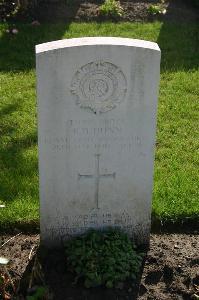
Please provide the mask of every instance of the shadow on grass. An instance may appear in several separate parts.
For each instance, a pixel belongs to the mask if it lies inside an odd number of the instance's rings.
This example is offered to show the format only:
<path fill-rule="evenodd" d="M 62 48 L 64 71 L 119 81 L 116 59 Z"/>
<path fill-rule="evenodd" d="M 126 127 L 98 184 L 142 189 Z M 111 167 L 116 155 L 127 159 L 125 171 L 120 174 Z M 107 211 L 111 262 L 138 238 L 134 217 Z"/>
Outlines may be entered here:
<path fill-rule="evenodd" d="M 22 178 L 31 177 L 34 172 L 35 175 L 37 168 L 37 162 L 33 160 L 28 165 L 23 155 L 23 151 L 28 148 L 36 145 L 37 141 L 37 137 L 36 132 L 29 135 L 24 138 L 18 139 L 14 139 L 7 143 L 6 146 L 1 145 L 2 170 L 5 170 L 5 178 L 1 177 L 0 180 L 1 184 L 0 185 L 0 199 L 6 199 L 6 202 L 10 202 L 16 197 L 19 192 L 21 184 Z M 16 111 L 20 109 L 20 105 L 16 104 L 9 104 L 3 108 L 0 112 L 0 118 L 6 117 Z M 15 132 L 15 127 L 11 124 L 3 123 L 1 126 L 1 136 L 12 136 Z M 23 166 L 26 165 L 26 168 Z"/>
<path fill-rule="evenodd" d="M 8 104 L 7 106 L 0 110 L 0 118 L 4 117 L 4 116 L 13 113 L 11 112 L 15 112 L 18 107 L 19 106 L 15 103 L 13 104 Z"/>
<path fill-rule="evenodd" d="M 153 212 L 152 214 L 151 231 L 153 233 L 183 233 L 190 234 L 194 232 L 199 234 L 199 215 L 197 214 L 189 216 L 185 215 L 180 215 L 176 218 L 175 219 L 169 218 L 164 218 L 157 215 Z"/>
<path fill-rule="evenodd" d="M 63 39 L 62 38 L 65 32 L 68 28 L 69 24 L 57 24 L 53 25 L 47 24 L 40 26 L 33 26 L 28 24 L 24 25 L 18 23 L 16 26 L 19 32 L 15 35 L 8 33 L 4 30 L 2 35 L 0 39 L 0 58 L 1 56 L 0 65 L 0 71 L 9 71 L 14 72 L 23 71 L 27 71 L 35 68 L 35 45 L 55 40 Z"/>
<path fill-rule="evenodd" d="M 193 18 L 190 17 L 190 23 L 186 13 L 185 17 L 186 22 L 175 22 L 175 1 L 171 1 L 168 8 L 167 7 L 167 12 L 157 40 L 158 45 L 159 45 L 162 52 L 161 62 L 162 72 L 172 71 L 176 71 L 181 70 L 188 71 L 193 69 L 197 70 L 199 66 L 199 58 L 198 54 L 199 50 L 199 27 L 197 21 L 193 21 Z M 183 13 L 187 11 L 184 9 L 182 12 L 182 19 L 183 17 Z M 167 20 L 170 18 L 174 20 L 172 22 Z M 178 14 L 179 16 L 180 12 L 179 10 Z"/>
<path fill-rule="evenodd" d="M 20 192 L 20 188 L 23 193 L 24 188 L 23 183 L 27 178 L 31 179 L 37 172 L 38 168 L 38 164 L 37 159 L 33 160 L 29 160 L 27 165 L 26 159 L 23 155 L 23 152 L 27 149 L 36 145 L 37 143 L 37 136 L 36 132 L 29 135 L 24 138 L 19 139 L 15 139 L 11 142 L 6 147 L 1 150 L 1 156 L 6 177 L 1 184 L 1 191 L 0 193 L 1 199 L 6 199 L 6 202 L 9 202 L 15 199 Z M 31 195 L 31 186 L 29 191 Z M 7 132 L 10 130 L 8 127 Z M 35 186 L 34 189 L 35 191 Z"/>

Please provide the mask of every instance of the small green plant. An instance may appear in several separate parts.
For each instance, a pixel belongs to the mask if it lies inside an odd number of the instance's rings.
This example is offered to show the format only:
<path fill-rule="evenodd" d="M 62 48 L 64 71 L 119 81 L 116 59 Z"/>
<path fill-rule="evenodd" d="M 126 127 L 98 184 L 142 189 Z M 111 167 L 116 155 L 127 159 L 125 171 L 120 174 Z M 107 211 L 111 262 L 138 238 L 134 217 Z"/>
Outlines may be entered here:
<path fill-rule="evenodd" d="M 105 16 L 120 17 L 124 14 L 123 8 L 121 6 L 119 1 L 113 0 L 105 0 L 104 5 L 103 3 L 100 7 L 100 14 Z"/>
<path fill-rule="evenodd" d="M 143 254 L 136 253 L 136 248 L 126 234 L 125 234 L 118 230 L 110 229 L 103 232 L 95 231 L 93 230 L 82 236 L 74 238 L 67 242 L 66 247 L 67 263 L 70 271 L 74 273 L 76 276 L 75 280 L 83 279 L 85 287 L 89 288 L 101 285 L 105 285 L 107 288 L 111 288 L 117 285 L 118 282 L 122 282 L 129 278 L 136 279 L 136 277 L 139 272 L 142 262 Z"/>
<path fill-rule="evenodd" d="M 148 12 L 153 15 L 160 14 L 164 14 L 166 13 L 166 9 L 163 8 L 162 5 L 153 5 L 151 4 L 148 8 Z"/>

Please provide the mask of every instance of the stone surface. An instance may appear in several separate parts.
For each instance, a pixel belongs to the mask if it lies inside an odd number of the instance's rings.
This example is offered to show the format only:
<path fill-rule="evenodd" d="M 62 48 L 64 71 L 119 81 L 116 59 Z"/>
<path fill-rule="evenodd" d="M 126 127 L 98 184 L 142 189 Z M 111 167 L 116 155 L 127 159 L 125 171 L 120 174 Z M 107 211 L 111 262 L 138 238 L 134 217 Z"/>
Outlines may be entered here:
<path fill-rule="evenodd" d="M 63 240 L 72 235 L 83 233 L 89 228 L 101 228 L 109 226 L 117 226 L 129 233 L 138 243 L 147 243 L 149 239 L 153 174 L 155 131 L 160 58 L 160 50 L 156 43 L 138 40 L 118 38 L 83 38 L 57 41 L 43 44 L 36 46 L 37 74 L 37 81 L 39 145 L 40 198 L 41 240 L 46 246 L 57 246 Z"/>

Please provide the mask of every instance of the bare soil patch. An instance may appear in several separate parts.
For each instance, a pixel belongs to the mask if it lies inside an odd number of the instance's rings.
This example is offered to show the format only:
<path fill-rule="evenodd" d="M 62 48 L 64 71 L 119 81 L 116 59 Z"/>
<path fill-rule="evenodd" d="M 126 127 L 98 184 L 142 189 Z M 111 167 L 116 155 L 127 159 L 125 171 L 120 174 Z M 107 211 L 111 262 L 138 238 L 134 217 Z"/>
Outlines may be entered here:
<path fill-rule="evenodd" d="M 10 274 L 16 286 L 20 286 L 18 293 L 18 299 L 26 299 L 27 287 L 30 281 L 30 276 L 33 264 L 36 256 L 40 265 L 45 283 L 49 288 L 52 299 L 61 300 L 92 300 L 105 299 L 121 300 L 125 299 L 154 300 L 174 299 L 178 300 L 197 299 L 195 295 L 199 295 L 199 234 L 151 234 L 150 249 L 147 254 L 140 277 L 137 281 L 126 282 L 123 284 L 119 284 L 117 289 L 108 289 L 100 287 L 89 289 L 84 288 L 80 282 L 77 286 L 73 286 L 74 278 L 67 270 L 66 263 L 66 258 L 63 251 L 42 252 L 37 249 L 39 245 L 39 235 L 28 235 L 20 234 L 0 248 L 0 255 L 9 258 L 12 262 L 9 268 Z M 0 238 L 1 245 L 9 239 L 12 235 L 5 235 Z M 33 280 L 32 287 L 42 283 Z"/>
<path fill-rule="evenodd" d="M 131 1 L 123 0 L 120 1 L 122 7 L 124 11 L 124 15 L 119 17 L 104 17 L 100 15 L 99 7 L 105 1 L 101 0 L 68 0 L 66 1 L 57 1 L 50 3 L 47 1 L 43 1 L 35 12 L 35 18 L 37 18 L 42 22 L 54 22 L 61 21 L 65 22 L 76 21 L 93 21 L 100 22 L 105 20 L 122 21 L 136 21 L 140 22 L 147 21 L 156 21 L 154 20 L 167 21 L 177 22 L 196 21 L 198 18 L 198 10 L 193 6 L 192 1 L 178 0 L 166 0 L 163 6 L 166 10 L 166 14 L 158 14 L 154 15 L 149 12 L 149 6 L 152 5 L 160 4 L 160 0 L 129 0 Z"/>

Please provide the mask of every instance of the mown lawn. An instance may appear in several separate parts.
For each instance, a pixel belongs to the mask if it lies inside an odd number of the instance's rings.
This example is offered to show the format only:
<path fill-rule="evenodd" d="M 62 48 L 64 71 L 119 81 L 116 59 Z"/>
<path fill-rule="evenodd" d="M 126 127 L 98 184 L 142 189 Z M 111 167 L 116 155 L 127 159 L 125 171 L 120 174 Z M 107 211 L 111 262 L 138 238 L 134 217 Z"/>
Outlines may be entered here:
<path fill-rule="evenodd" d="M 187 219 L 194 219 L 199 221 L 199 204 L 198 185 L 199 181 L 198 168 L 199 162 L 197 150 L 198 142 L 199 107 L 198 34 L 198 24 L 170 24 L 157 22 L 145 24 L 139 23 L 88 23 L 78 23 L 34 26 L 28 25 L 18 25 L 19 33 L 15 35 L 8 35 L 5 31 L 8 25 L 0 25 L 0 128 L 0 202 L 5 204 L 7 208 L 0 208 L 0 230 L 17 226 L 25 225 L 26 228 L 39 222 L 39 211 L 37 145 L 37 130 L 35 60 L 34 49 L 35 44 L 58 39 L 86 36 L 117 36 L 135 38 L 157 41 L 162 51 L 161 80 L 158 113 L 157 145 L 156 150 L 153 202 L 153 219 L 158 220 L 183 221 Z"/>

